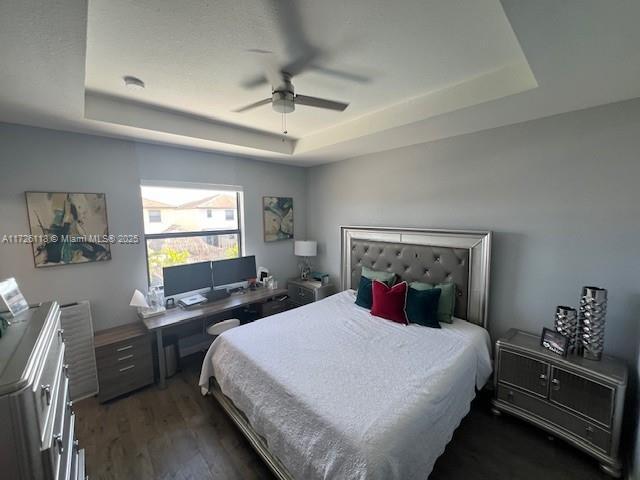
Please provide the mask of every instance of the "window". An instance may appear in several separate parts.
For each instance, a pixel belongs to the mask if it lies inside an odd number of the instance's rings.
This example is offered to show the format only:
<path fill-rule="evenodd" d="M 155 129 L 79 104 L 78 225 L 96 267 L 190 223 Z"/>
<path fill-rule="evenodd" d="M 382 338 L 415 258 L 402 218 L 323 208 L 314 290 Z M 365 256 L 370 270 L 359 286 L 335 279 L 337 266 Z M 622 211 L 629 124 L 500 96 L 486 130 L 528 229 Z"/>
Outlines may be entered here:
<path fill-rule="evenodd" d="M 148 210 L 148 221 L 151 223 L 161 223 L 162 219 L 161 210 Z"/>
<path fill-rule="evenodd" d="M 162 271 L 163 267 L 220 259 L 237 257 L 241 255 L 242 234 L 239 221 L 241 192 L 235 191 L 200 188 L 191 188 L 168 186 L 141 185 L 141 192 L 145 222 L 144 226 L 147 255 L 149 285 L 162 285 Z"/>

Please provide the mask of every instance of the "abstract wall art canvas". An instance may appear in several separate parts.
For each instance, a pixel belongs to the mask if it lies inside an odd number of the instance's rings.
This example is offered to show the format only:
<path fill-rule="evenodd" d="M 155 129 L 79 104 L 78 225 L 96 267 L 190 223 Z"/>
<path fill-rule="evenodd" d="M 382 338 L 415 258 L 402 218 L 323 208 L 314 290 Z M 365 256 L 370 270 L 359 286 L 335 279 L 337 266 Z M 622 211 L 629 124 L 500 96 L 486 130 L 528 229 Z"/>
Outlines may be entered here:
<path fill-rule="evenodd" d="M 264 233 L 264 242 L 270 242 L 284 240 L 293 239 L 294 233 L 293 200 L 291 197 L 284 197 L 264 196 L 263 201 Z"/>
<path fill-rule="evenodd" d="M 111 260 L 105 193 L 26 192 L 26 197 L 35 267 L 44 267 Z"/>

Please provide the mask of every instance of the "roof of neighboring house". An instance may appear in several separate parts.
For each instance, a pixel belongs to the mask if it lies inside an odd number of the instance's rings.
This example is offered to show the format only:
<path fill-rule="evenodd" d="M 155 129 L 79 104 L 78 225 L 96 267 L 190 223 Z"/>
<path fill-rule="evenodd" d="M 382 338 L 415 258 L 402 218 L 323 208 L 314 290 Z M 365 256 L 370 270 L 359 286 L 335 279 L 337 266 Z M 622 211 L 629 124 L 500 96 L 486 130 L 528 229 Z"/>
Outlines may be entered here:
<path fill-rule="evenodd" d="M 143 197 L 142 199 L 143 203 L 143 208 L 150 209 L 168 208 L 172 208 L 172 206 L 163 202 L 161 202 Z"/>
<path fill-rule="evenodd" d="M 202 199 L 182 204 L 177 208 L 195 208 L 218 209 L 236 209 L 236 198 L 230 195 L 221 194 L 217 194 Z"/>

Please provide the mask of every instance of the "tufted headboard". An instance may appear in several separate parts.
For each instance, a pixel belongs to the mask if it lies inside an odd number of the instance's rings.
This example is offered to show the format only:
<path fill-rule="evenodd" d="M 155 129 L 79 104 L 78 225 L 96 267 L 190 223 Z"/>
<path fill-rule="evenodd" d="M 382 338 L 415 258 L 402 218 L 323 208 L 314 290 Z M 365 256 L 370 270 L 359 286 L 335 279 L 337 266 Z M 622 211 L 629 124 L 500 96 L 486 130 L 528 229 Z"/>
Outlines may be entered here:
<path fill-rule="evenodd" d="M 358 287 L 363 266 L 382 271 L 394 272 L 401 280 L 431 283 L 452 282 L 456 284 L 456 293 L 455 316 L 482 326 L 486 328 L 489 291 L 489 273 L 491 232 L 387 228 L 383 227 L 341 227 L 342 249 L 341 285 L 343 290 Z"/>

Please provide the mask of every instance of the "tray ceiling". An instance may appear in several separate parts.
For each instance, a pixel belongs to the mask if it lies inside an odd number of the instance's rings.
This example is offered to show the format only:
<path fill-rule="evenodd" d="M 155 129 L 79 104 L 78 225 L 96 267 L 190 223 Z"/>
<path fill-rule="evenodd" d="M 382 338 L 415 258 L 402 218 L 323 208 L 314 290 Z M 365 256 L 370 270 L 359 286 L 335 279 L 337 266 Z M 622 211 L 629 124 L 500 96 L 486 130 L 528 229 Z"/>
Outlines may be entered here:
<path fill-rule="evenodd" d="M 4 64 L 12 68 L 0 72 L 0 120 L 231 153 L 296 164 L 313 164 L 469 132 L 640 95 L 637 47 L 640 36 L 632 19 L 640 14 L 638 2 L 622 1 L 610 9 L 597 0 L 584 0 L 520 2 L 516 0 L 406 0 L 402 1 L 222 0 L 218 2 L 129 0 L 57 0 L 54 5 L 43 0 L 8 0 L 0 5 L 0 40 Z M 343 114 L 300 106 L 287 117 L 288 136 L 281 135 L 282 117 L 267 105 L 246 113 L 233 113 L 233 109 L 269 96 L 271 87 L 245 88 L 242 83 L 262 73 L 267 51 L 283 65 L 311 51 L 318 53 L 312 68 L 292 79 L 298 93 L 351 103 Z M 122 82 L 123 75 L 133 75 L 145 81 L 145 89 L 128 89 Z M 606 77 L 608 89 L 600 88 Z"/>

